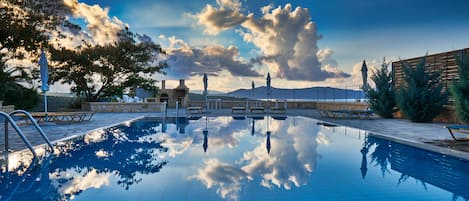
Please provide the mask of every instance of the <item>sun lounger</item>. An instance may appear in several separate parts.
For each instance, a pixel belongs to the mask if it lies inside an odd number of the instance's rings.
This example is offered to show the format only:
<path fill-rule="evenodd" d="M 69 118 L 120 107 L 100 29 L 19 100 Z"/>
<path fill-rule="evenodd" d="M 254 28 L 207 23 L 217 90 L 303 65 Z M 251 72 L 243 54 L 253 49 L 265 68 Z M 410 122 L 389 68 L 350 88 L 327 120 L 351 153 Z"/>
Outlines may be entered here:
<path fill-rule="evenodd" d="M 325 122 L 318 122 L 315 124 L 327 127 L 337 127 L 337 125 Z"/>
<path fill-rule="evenodd" d="M 9 113 L 14 111 L 14 107 L 15 107 L 14 105 L 10 105 L 2 106 L 0 104 L 0 111 L 2 111 L 6 113 Z"/>
<path fill-rule="evenodd" d="M 263 120 L 264 118 L 264 116 L 254 115 L 253 116 L 249 116 L 249 118 L 251 118 L 255 120 Z"/>
<path fill-rule="evenodd" d="M 232 107 L 232 113 L 237 114 L 244 114 L 245 112 L 245 107 L 241 106 L 236 106 Z"/>
<path fill-rule="evenodd" d="M 272 107 L 271 110 L 272 113 L 283 114 L 287 113 L 286 112 L 286 111 L 285 107 Z"/>
<path fill-rule="evenodd" d="M 186 109 L 188 114 L 202 114 L 202 107 L 187 107 L 187 109 Z"/>
<path fill-rule="evenodd" d="M 43 112 L 35 112 L 31 113 L 32 118 L 33 116 L 37 121 L 38 122 L 44 122 L 46 121 L 58 123 L 74 123 L 91 120 L 94 114 L 94 112 L 48 112 L 47 114 Z"/>
<path fill-rule="evenodd" d="M 365 110 L 319 110 L 320 115 L 324 117 L 333 118 L 355 119 L 371 119 L 373 113 L 371 112 L 373 111 Z"/>
<path fill-rule="evenodd" d="M 257 107 L 251 107 L 250 110 L 251 113 L 263 113 L 265 112 L 265 108 L 260 106 L 255 106 Z"/>
<path fill-rule="evenodd" d="M 276 120 L 286 120 L 287 118 L 287 116 L 285 115 L 272 115 L 271 117 Z"/>
<path fill-rule="evenodd" d="M 469 135 L 469 126 L 465 125 L 449 125 L 444 127 L 447 128 L 452 138 L 456 141 L 468 141 L 469 139 L 469 138 L 458 138 L 454 135 L 457 134 L 462 134 Z"/>
<path fill-rule="evenodd" d="M 242 115 L 243 116 L 239 115 L 234 115 L 231 117 L 235 120 L 245 120 L 246 118 L 246 116 Z"/>
<path fill-rule="evenodd" d="M 202 115 L 196 115 L 194 116 L 188 116 L 187 119 L 190 120 L 198 120 L 202 118 Z"/>

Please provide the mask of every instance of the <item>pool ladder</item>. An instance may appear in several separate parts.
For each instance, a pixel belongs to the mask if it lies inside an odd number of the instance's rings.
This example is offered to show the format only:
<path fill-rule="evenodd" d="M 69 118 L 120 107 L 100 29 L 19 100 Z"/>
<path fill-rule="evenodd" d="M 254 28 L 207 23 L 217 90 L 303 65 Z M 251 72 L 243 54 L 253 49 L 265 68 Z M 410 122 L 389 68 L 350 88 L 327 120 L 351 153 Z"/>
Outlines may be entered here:
<path fill-rule="evenodd" d="M 53 146 L 47 136 L 29 112 L 22 110 L 15 110 L 9 114 L 4 112 L 0 111 L 0 116 L 3 116 L 5 119 L 4 123 L 5 143 L 5 150 L 6 154 L 8 154 L 9 148 L 9 136 L 8 132 L 9 132 L 8 124 L 10 124 L 14 129 L 25 144 L 32 153 L 35 159 L 38 159 L 37 154 L 34 149 L 32 145 L 29 141 L 25 136 L 23 132 L 16 123 L 16 122 L 13 118 L 14 116 L 18 114 L 22 114 L 31 121 L 34 126 L 39 133 L 46 142 L 51 149 L 53 150 Z"/>

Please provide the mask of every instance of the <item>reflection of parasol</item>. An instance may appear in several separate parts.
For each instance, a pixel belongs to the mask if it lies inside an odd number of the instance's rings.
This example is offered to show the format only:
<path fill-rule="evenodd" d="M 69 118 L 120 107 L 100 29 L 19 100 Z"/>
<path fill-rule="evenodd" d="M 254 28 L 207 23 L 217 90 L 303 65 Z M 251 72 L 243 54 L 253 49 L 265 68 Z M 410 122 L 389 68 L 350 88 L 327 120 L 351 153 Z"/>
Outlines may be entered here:
<path fill-rule="evenodd" d="M 360 169 L 361 171 L 362 179 L 364 179 L 366 175 L 367 171 L 367 156 L 368 150 L 369 148 L 368 143 L 365 142 L 364 146 L 363 147 L 360 151 L 362 155 L 362 160 Z"/>
<path fill-rule="evenodd" d="M 271 145 L 270 138 L 271 133 L 270 129 L 269 120 L 271 118 L 267 117 L 267 129 L 266 136 L 267 134 L 266 145 L 267 153 L 269 154 L 271 149 Z"/>
<path fill-rule="evenodd" d="M 267 153 L 269 154 L 271 149 L 271 145 L 270 138 L 271 132 L 269 131 L 267 131 L 267 136 L 266 145 Z"/>
<path fill-rule="evenodd" d="M 206 152 L 208 148 L 208 127 L 207 129 L 208 125 L 207 127 L 208 123 L 208 119 L 206 115 L 205 128 L 203 131 L 204 138 L 203 145 L 204 152 Z"/>
<path fill-rule="evenodd" d="M 40 75 L 42 84 L 41 89 L 43 93 L 44 99 L 44 110 L 46 118 L 46 122 L 48 120 L 47 117 L 47 98 L 46 93 L 49 89 L 48 80 L 49 79 L 48 74 L 48 64 L 46 56 L 44 50 L 42 50 L 41 53 L 39 61 L 40 69 Z"/>
<path fill-rule="evenodd" d="M 206 152 L 208 148 L 208 130 L 204 130 L 203 132 L 204 136 L 203 146 L 204 152 Z"/>
<path fill-rule="evenodd" d="M 254 136 L 255 130 L 255 121 L 253 117 L 252 122 L 251 135 Z"/>
<path fill-rule="evenodd" d="M 166 132 L 167 128 L 166 117 L 164 117 L 163 120 L 161 128 L 161 132 L 164 133 Z"/>

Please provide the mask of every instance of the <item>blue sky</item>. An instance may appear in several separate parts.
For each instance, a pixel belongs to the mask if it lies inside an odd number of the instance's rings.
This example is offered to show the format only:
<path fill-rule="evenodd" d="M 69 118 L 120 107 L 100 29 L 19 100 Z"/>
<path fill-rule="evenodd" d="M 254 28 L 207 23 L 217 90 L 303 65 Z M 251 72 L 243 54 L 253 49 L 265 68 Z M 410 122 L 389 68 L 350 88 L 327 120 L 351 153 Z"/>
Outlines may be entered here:
<path fill-rule="evenodd" d="M 325 1 L 313 0 L 268 1 L 260 0 L 253 1 L 219 0 L 190 1 L 182 0 L 162 0 L 158 1 L 146 0 L 81 0 L 80 2 L 109 9 L 109 17 L 116 17 L 130 27 L 132 31 L 148 35 L 155 41 L 162 44 L 164 48 L 173 49 L 170 59 L 178 60 L 166 76 L 157 79 L 174 79 L 185 78 L 196 88 L 200 88 L 200 73 L 207 72 L 212 74 L 213 82 L 219 83 L 215 89 L 225 91 L 238 88 L 249 88 L 251 79 L 264 86 L 265 73 L 270 71 L 274 76 L 273 86 L 289 88 L 325 85 L 344 87 L 349 83 L 354 86 L 358 85 L 357 68 L 365 58 L 370 66 L 378 66 L 384 56 L 392 60 L 412 57 L 469 47 L 469 0 L 437 0 L 433 1 L 415 0 L 329 0 Z M 318 37 L 306 43 L 318 47 L 309 49 L 303 47 L 301 56 L 296 54 L 283 60 L 278 58 L 282 54 L 290 54 L 289 51 L 280 50 L 272 52 L 269 50 L 284 44 L 292 48 L 302 44 L 299 39 L 296 44 L 283 43 L 280 39 L 267 40 L 261 36 L 265 33 L 255 31 L 262 25 L 265 13 L 273 13 L 276 8 L 285 12 L 287 4 L 291 4 L 291 16 L 297 6 L 308 9 L 302 11 L 309 14 L 307 21 L 302 24 L 302 28 L 290 30 L 295 33 L 307 30 L 306 26 L 309 21 L 316 25 L 314 31 L 307 31 L 307 37 Z M 187 49 L 200 52 L 204 59 L 188 57 L 182 54 Z M 214 51 L 223 53 L 214 60 L 221 61 L 228 58 L 230 61 L 215 64 L 210 57 Z M 182 70 L 188 65 L 187 60 L 199 64 L 214 64 L 210 68 L 198 65 Z M 223 18 L 224 11 L 232 11 L 236 18 Z M 292 34 L 287 31 L 277 33 L 287 39 Z M 207 18 L 210 8 L 219 15 L 213 15 Z M 275 43 L 270 47 L 266 47 L 263 40 Z M 266 12 L 261 12 L 261 7 L 272 5 Z M 304 59 L 308 51 L 315 59 Z M 235 66 L 231 68 L 216 66 L 222 64 Z M 174 35 L 172 47 L 169 39 Z M 316 66 L 317 70 L 304 66 Z M 273 25 L 272 30 L 276 29 L 278 25 Z M 250 41 L 245 37 L 254 37 Z M 234 86 L 236 82 L 244 84 Z M 179 41 L 175 47 L 175 40 Z M 259 62 L 252 62 L 256 58 Z"/>

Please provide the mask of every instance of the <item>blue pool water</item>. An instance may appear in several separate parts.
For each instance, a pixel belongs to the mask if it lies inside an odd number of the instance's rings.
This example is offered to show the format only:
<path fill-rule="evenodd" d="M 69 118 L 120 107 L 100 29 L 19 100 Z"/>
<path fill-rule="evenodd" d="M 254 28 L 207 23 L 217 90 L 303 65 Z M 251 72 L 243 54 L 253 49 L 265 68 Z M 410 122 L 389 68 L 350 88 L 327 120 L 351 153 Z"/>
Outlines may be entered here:
<path fill-rule="evenodd" d="M 92 133 L 58 145 L 54 155 L 45 158 L 40 165 L 32 166 L 28 155 L 12 154 L 8 156 L 9 162 L 1 161 L 0 200 L 75 200 L 79 201 L 100 200 L 152 200 L 270 200 L 316 200 L 320 201 L 353 200 L 379 201 L 384 200 L 439 200 L 469 200 L 469 162 L 451 157 L 421 150 L 375 137 L 359 130 L 343 127 L 330 127 L 317 125 L 317 120 L 300 117 L 291 117 L 281 120 L 265 117 L 261 119 L 222 117 L 203 118 L 192 120 L 181 118 L 147 118 Z"/>

